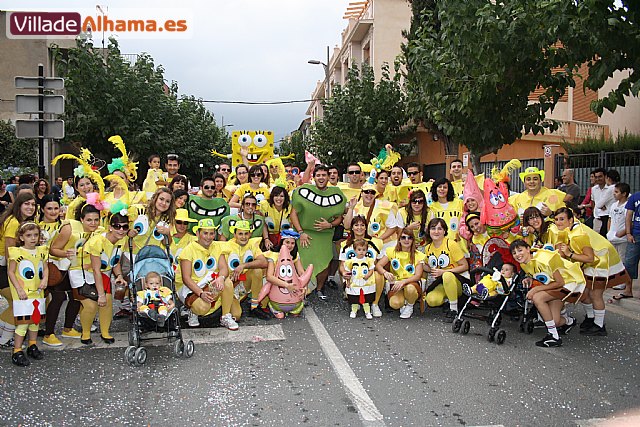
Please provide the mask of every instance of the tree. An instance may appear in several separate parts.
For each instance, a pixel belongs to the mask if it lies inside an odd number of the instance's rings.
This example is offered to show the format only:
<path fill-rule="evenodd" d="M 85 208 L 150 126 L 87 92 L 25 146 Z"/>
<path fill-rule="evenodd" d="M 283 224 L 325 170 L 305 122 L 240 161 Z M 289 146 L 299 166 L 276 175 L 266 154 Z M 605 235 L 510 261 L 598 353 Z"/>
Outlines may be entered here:
<path fill-rule="evenodd" d="M 8 121 L 0 121 L 0 152 L 2 152 L 2 156 L 0 156 L 0 171 L 9 171 L 13 175 L 36 171 L 38 164 L 37 139 L 20 139 L 15 136 L 15 127 Z"/>
<path fill-rule="evenodd" d="M 212 148 L 224 152 L 228 143 L 223 131 L 217 126 L 213 117 L 200 100 L 186 96 L 178 98 L 178 83 L 165 84 L 163 67 L 155 66 L 152 58 L 146 54 L 139 55 L 135 63 L 131 64 L 122 58 L 116 39 L 110 39 L 106 52 L 93 48 L 91 42 L 79 40 L 76 48 L 56 51 L 56 65 L 61 76 L 65 77 L 66 96 L 66 140 L 86 147 L 109 163 L 110 157 L 117 154 L 107 140 L 111 136 L 117 134 L 122 136 L 129 150 L 140 160 L 140 180 L 144 179 L 148 156 L 154 152 L 163 156 L 170 153 L 179 153 L 183 171 L 192 174 L 192 178 L 199 180 L 199 163 L 214 164 L 209 152 Z"/>
<path fill-rule="evenodd" d="M 400 76 L 397 72 L 392 79 L 389 73 L 388 65 L 383 65 L 380 81 L 376 83 L 373 69 L 366 63 L 359 68 L 355 65 L 349 71 L 346 83 L 342 86 L 338 85 L 333 88 L 333 94 L 324 105 L 324 114 L 322 120 L 317 122 L 312 134 L 311 148 L 324 161 L 344 169 L 349 162 L 368 159 L 377 154 L 387 143 L 392 143 L 398 138 L 408 133 L 410 129 L 406 126 L 407 118 L 404 107 L 405 99 L 400 82 Z"/>
<path fill-rule="evenodd" d="M 305 149 L 306 143 L 303 134 L 298 130 L 292 132 L 290 136 L 286 137 L 281 143 L 278 151 L 280 156 L 285 156 L 292 153 L 295 155 L 294 159 L 285 161 L 285 163 L 293 164 L 303 169 L 306 167 L 305 156 Z"/>

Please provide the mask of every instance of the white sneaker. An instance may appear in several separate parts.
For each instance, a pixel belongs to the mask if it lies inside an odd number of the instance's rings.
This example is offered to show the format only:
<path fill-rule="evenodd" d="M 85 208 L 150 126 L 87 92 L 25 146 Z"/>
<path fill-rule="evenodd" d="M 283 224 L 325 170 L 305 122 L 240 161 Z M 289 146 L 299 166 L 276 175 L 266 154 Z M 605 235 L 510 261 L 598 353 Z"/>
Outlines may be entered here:
<path fill-rule="evenodd" d="M 413 305 L 406 304 L 404 307 L 405 309 L 403 313 L 402 311 L 399 318 L 406 319 L 410 318 L 413 312 Z"/>
<path fill-rule="evenodd" d="M 377 318 L 382 317 L 382 312 L 377 304 L 372 304 L 371 307 L 371 314 L 375 317 Z"/>
<path fill-rule="evenodd" d="M 239 327 L 237 323 L 230 313 L 225 314 L 227 315 L 222 316 L 220 320 L 220 324 L 230 330 L 234 331 L 239 329 Z"/>
<path fill-rule="evenodd" d="M 357 313 L 358 312 L 353 311 L 351 311 L 350 314 L 350 318 L 354 319 L 355 317 L 356 319 Z"/>
<path fill-rule="evenodd" d="M 626 284 L 622 283 L 624 284 L 620 284 L 613 287 L 614 290 L 624 290 L 626 288 Z"/>
<path fill-rule="evenodd" d="M 365 313 L 365 315 L 366 319 L 370 320 L 374 318 L 373 317 L 371 313 Z"/>
<path fill-rule="evenodd" d="M 93 332 L 94 332 L 98 330 L 98 326 L 97 321 L 94 321 L 94 324 L 93 322 L 90 329 L 92 333 Z"/>
<path fill-rule="evenodd" d="M 180 317 L 188 317 L 190 313 L 190 311 L 187 307 L 183 305 L 180 309 Z"/>
<path fill-rule="evenodd" d="M 197 315 L 191 312 L 189 312 L 188 322 L 187 322 L 190 327 L 196 327 L 200 326 L 199 320 Z"/>
<path fill-rule="evenodd" d="M 407 305 L 402 306 L 399 310 L 401 319 L 402 317 L 403 319 L 403 316 L 406 311 Z"/>

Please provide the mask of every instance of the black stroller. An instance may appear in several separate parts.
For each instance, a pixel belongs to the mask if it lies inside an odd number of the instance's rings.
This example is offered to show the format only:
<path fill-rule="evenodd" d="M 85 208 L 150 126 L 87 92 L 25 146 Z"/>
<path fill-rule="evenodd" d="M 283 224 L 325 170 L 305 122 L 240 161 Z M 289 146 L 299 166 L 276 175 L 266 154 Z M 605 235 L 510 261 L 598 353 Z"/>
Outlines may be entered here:
<path fill-rule="evenodd" d="M 129 344 L 124 353 L 125 361 L 132 365 L 143 365 L 147 358 L 147 350 L 141 344 L 144 340 L 165 339 L 170 343 L 174 343 L 175 356 L 189 358 L 193 356 L 195 349 L 193 341 L 184 342 L 180 326 L 178 309 L 174 308 L 167 316 L 164 325 L 149 318 L 141 317 L 137 310 L 138 300 L 137 292 L 143 290 L 143 286 L 146 275 L 150 272 L 157 272 L 162 277 L 162 285 L 170 289 L 174 301 L 177 302 L 174 279 L 174 271 L 168 253 L 158 246 L 149 245 L 142 248 L 135 258 L 130 275 L 129 290 L 129 297 L 132 304 L 133 318 L 129 334 Z"/>
<path fill-rule="evenodd" d="M 485 322 L 490 326 L 486 336 L 489 342 L 495 342 L 500 345 L 506 341 L 507 332 L 499 327 L 505 314 L 515 315 L 520 313 L 514 291 L 522 282 L 522 272 L 517 272 L 509 286 L 504 278 L 500 278 L 500 283 L 497 288 L 499 294 L 485 298 L 472 294 L 466 286 L 467 300 L 454 320 L 452 327 L 452 332 L 465 335 L 469 332 L 471 324 L 470 319 L 477 319 Z M 491 275 L 495 270 L 499 270 L 505 262 L 504 258 L 508 258 L 508 262 L 515 263 L 508 253 L 508 243 L 500 238 L 490 238 L 483 247 L 482 256 L 484 266 L 470 271 L 471 278 L 476 283 L 486 274 Z"/>

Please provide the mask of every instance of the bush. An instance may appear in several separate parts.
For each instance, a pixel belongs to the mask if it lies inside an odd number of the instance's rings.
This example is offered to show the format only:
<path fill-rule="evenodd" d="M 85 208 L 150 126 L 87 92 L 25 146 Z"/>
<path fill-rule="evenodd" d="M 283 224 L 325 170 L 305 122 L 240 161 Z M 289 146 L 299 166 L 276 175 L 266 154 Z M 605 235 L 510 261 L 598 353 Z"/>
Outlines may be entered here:
<path fill-rule="evenodd" d="M 598 153 L 604 151 L 610 152 L 613 151 L 619 151 L 640 150 L 640 135 L 635 134 L 625 131 L 622 135 L 620 132 L 615 140 L 613 137 L 606 138 L 602 137 L 598 138 L 588 138 L 579 143 L 569 143 L 565 141 L 561 144 L 568 154 L 579 154 Z"/>

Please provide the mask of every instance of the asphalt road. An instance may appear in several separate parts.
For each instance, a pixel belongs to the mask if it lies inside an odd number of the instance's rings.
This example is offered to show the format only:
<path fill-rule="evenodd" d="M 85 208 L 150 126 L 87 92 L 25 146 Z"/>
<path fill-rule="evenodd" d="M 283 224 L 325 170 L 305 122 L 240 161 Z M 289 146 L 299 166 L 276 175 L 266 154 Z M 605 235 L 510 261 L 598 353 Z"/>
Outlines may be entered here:
<path fill-rule="evenodd" d="M 328 303 L 310 298 L 310 308 L 303 317 L 268 321 L 242 319 L 238 333 L 216 328 L 184 331 L 196 341 L 196 353 L 192 359 L 177 359 L 169 345 L 149 346 L 149 356 L 145 366 L 130 366 L 123 361 L 124 333 L 115 335 L 119 340 L 113 345 L 98 344 L 91 348 L 78 348 L 77 342 L 60 351 L 41 346 L 47 357 L 23 369 L 10 364 L 10 351 L 0 353 L 0 426 L 68 426 L 82 425 L 163 426 L 308 425 L 339 426 L 381 425 L 394 426 L 456 426 L 463 425 L 546 426 L 597 425 L 596 419 L 627 415 L 640 406 L 638 339 L 640 317 L 635 305 L 616 306 L 607 313 L 608 337 L 583 337 L 573 330 L 560 348 L 540 349 L 532 344 L 545 333 L 538 328 L 532 335 L 518 333 L 516 322 L 504 321 L 508 339 L 502 346 L 486 341 L 487 325 L 473 321 L 469 335 L 453 334 L 437 308 L 403 321 L 396 313 L 387 313 L 380 319 L 348 318 L 348 305 L 340 300 L 337 291 L 330 290 Z M 112 329 L 125 333 L 127 322 L 119 319 Z"/>

